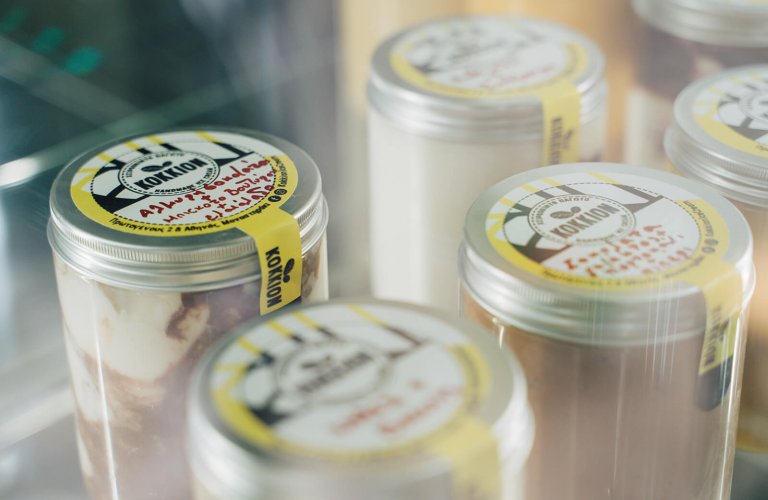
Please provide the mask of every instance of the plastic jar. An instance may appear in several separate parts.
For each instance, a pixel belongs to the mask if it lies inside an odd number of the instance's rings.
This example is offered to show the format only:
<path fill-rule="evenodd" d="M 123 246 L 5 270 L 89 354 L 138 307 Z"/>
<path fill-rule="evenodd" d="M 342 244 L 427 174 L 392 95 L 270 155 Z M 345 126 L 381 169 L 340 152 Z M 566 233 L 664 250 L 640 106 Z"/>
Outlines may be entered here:
<path fill-rule="evenodd" d="M 226 129 L 174 130 L 122 139 L 84 154 L 65 167 L 52 186 L 49 240 L 53 249 L 76 411 L 80 464 L 89 494 L 96 499 L 189 498 L 189 481 L 184 450 L 186 395 L 191 371 L 211 342 L 245 320 L 279 308 L 290 302 L 327 299 L 325 240 L 327 213 L 317 166 L 304 152 L 286 141 L 262 134 Z"/>
<path fill-rule="evenodd" d="M 672 169 L 680 174 L 712 186 L 739 208 L 750 224 L 754 236 L 755 264 L 757 277 L 756 288 L 749 317 L 746 355 L 739 422 L 739 439 L 737 445 L 744 450 L 768 454 L 768 310 L 765 306 L 768 302 L 768 64 L 736 68 L 698 81 L 686 88 L 675 102 L 674 120 L 665 137 L 665 147 Z"/>
<path fill-rule="evenodd" d="M 672 120 L 672 107 L 677 94 L 690 83 L 705 76 L 731 67 L 765 62 L 768 49 L 768 4 L 762 0 L 632 0 L 633 8 L 645 25 L 641 40 L 638 44 L 636 83 L 628 99 L 625 132 L 625 160 L 631 163 L 663 169 L 666 159 L 662 143 L 665 130 Z"/>
<path fill-rule="evenodd" d="M 285 500 L 470 500 L 480 498 L 512 500 L 524 499 L 521 471 L 533 441 L 532 416 L 526 398 L 525 376 L 513 357 L 497 347 L 495 340 L 475 325 L 404 304 L 366 300 L 328 303 L 284 311 L 245 326 L 218 345 L 197 369 L 190 398 L 189 447 L 197 500 Z"/>
<path fill-rule="evenodd" d="M 460 260 L 463 315 L 485 326 L 516 354 L 524 368 L 537 431 L 526 476 L 529 499 L 729 499 L 744 339 L 742 321 L 754 283 L 749 226 L 736 208 L 710 188 L 672 174 L 617 164 L 586 163 L 542 168 L 508 178 L 483 193 L 468 211 Z"/>
<path fill-rule="evenodd" d="M 456 252 L 460 242 L 463 217 L 472 200 L 487 187 L 513 173 L 546 164 L 599 158 L 603 149 L 606 87 L 603 77 L 603 58 L 593 42 L 566 28 L 542 21 L 514 16 L 471 16 L 449 18 L 416 26 L 397 35 L 380 45 L 373 58 L 369 88 L 369 143 L 372 288 L 374 295 L 433 305 L 455 311 L 457 302 Z"/>

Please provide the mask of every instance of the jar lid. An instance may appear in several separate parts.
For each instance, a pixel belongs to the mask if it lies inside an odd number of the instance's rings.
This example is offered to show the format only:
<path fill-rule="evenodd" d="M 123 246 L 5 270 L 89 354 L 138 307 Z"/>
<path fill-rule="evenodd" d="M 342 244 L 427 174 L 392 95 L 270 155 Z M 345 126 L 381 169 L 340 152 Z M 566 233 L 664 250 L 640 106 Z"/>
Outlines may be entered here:
<path fill-rule="evenodd" d="M 459 268 L 465 287 L 475 300 L 502 320 L 518 328 L 570 342 L 600 345 L 638 345 L 660 342 L 701 333 L 715 327 L 715 319 L 739 314 L 753 290 L 752 237 L 746 221 L 735 207 L 711 188 L 670 173 L 618 164 L 580 163 L 535 169 L 503 180 L 482 194 L 468 211 Z"/>
<path fill-rule="evenodd" d="M 603 56 L 595 44 L 581 34 L 559 25 L 536 19 L 504 15 L 451 17 L 418 25 L 399 33 L 379 46 L 373 57 L 368 87 L 369 103 L 380 113 L 407 130 L 440 138 L 491 141 L 529 140 L 546 136 L 546 121 L 555 119 L 552 114 L 563 113 L 571 116 L 560 117 L 565 121 L 573 120 L 577 126 L 592 121 L 602 112 L 606 96 Z"/>
<path fill-rule="evenodd" d="M 245 326 L 219 343 L 198 367 L 191 389 L 189 416 L 189 448 L 193 472 L 207 488 L 226 498 L 256 498 L 255 491 L 275 493 L 269 498 L 369 498 L 373 490 L 384 498 L 446 498 L 445 491 L 477 491 L 484 498 L 500 498 L 503 478 L 499 466 L 522 468 L 532 444 L 533 430 L 523 371 L 509 352 L 499 348 L 494 337 L 473 324 L 411 305 L 371 300 L 333 302 L 285 310 Z M 354 493 L 323 495 L 329 491 Z"/>
<path fill-rule="evenodd" d="M 764 0 L 633 0 L 632 4 L 636 13 L 647 22 L 658 29 L 683 39 L 713 45 L 745 47 L 768 47 L 768 3 Z"/>
<path fill-rule="evenodd" d="M 713 186 L 730 199 L 761 207 L 768 207 L 768 65 L 756 65 L 736 68 L 701 79 L 688 86 L 676 99 L 674 107 L 674 121 L 667 130 L 664 141 L 665 150 L 672 165 L 682 174 Z"/>
<path fill-rule="evenodd" d="M 175 129 L 120 139 L 87 152 L 68 164 L 54 181 L 50 203 L 49 241 L 58 256 L 81 273 L 105 283 L 123 287 L 169 291 L 178 290 L 191 291 L 241 283 L 259 275 L 268 258 L 272 264 L 278 264 L 286 278 L 299 273 L 292 286 L 300 286 L 301 256 L 323 235 L 327 222 L 327 210 L 321 191 L 321 179 L 315 163 L 300 149 L 286 141 L 264 134 L 241 130 L 210 127 L 202 130 Z"/>

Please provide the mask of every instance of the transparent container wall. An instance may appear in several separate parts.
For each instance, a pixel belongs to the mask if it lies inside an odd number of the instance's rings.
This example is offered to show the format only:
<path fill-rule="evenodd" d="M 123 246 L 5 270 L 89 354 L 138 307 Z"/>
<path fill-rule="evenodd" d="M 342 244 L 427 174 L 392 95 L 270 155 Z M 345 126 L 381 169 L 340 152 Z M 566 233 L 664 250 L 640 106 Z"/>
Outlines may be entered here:
<path fill-rule="evenodd" d="M 4 179 L 18 171 L 13 164 L 2 164 L 0 168 L 0 451 L 47 427 L 67 413 L 67 408 L 57 403 L 57 396 L 66 389 L 67 371 L 63 342 L 60 333 L 60 316 L 53 276 L 53 266 L 45 234 L 45 227 L 48 217 L 47 205 L 50 188 L 55 172 L 51 171 L 38 174 L 11 185 L 4 184 Z"/>
<path fill-rule="evenodd" d="M 412 133 L 401 128 L 372 108 L 369 112 L 369 143 L 371 266 L 372 294 L 382 298 L 408 301 L 456 311 L 456 289 L 458 285 L 456 262 L 466 211 L 478 195 L 497 182 L 516 173 L 540 166 L 541 144 L 537 137 L 499 142 L 439 139 Z M 581 126 L 580 147 L 582 161 L 598 161 L 601 157 L 605 142 L 605 113 L 600 113 L 597 118 Z"/>
<path fill-rule="evenodd" d="M 81 468 L 86 488 L 94 499 L 190 498 L 189 481 L 185 456 L 186 408 L 187 385 L 193 368 L 209 346 L 224 334 L 242 322 L 259 314 L 259 280 L 220 289 L 189 293 L 143 291 L 110 286 L 85 277 L 56 257 L 55 266 L 64 323 L 64 331 L 76 409 L 77 434 Z M 302 283 L 302 301 L 327 300 L 328 291 L 324 237 L 304 257 Z"/>
<path fill-rule="evenodd" d="M 416 2 L 409 0 L 337 0 L 337 14 L 339 53 L 337 74 L 339 127 L 338 162 L 344 174 L 339 177 L 341 194 L 335 211 L 332 205 L 333 218 L 342 229 L 340 236 L 342 240 L 335 255 L 339 262 L 345 262 L 334 274 L 335 280 L 343 283 L 343 294 L 369 293 L 370 285 L 368 276 L 370 245 L 368 234 L 361 234 L 361 228 L 368 227 L 368 182 L 366 128 L 366 84 L 369 74 L 371 56 L 379 43 L 400 30 L 417 23 L 445 16 L 461 14 L 465 0 L 420 0 Z"/>
<path fill-rule="evenodd" d="M 489 312 L 463 289 L 461 296 L 461 314 L 493 332 L 520 360 L 527 377 L 530 403 L 534 413 L 536 432 L 533 449 L 527 467 L 526 485 L 529 499 L 544 500 L 575 499 L 674 499 L 725 500 L 729 498 L 734 453 L 733 440 L 736 424 L 736 413 L 733 401 L 740 388 L 730 381 L 720 402 L 713 409 L 704 409 L 697 403 L 698 371 L 704 333 L 683 336 L 673 341 L 624 346 L 585 345 L 557 339 L 511 326 Z M 744 348 L 738 345 L 733 364 L 726 368 L 732 380 L 737 380 Z M 648 336 L 658 338 L 662 331 Z"/>
<path fill-rule="evenodd" d="M 746 217 L 753 232 L 756 275 L 756 288 L 751 303 L 747 332 L 747 344 L 745 356 L 744 374 L 739 421 L 739 434 L 737 444 L 741 450 L 763 453 L 763 461 L 768 463 L 768 284 L 768 207 L 756 207 L 733 201 Z"/>
<path fill-rule="evenodd" d="M 625 162 L 660 169 L 665 169 L 666 157 L 663 147 L 663 137 L 666 129 L 672 120 L 674 99 L 687 85 L 701 78 L 728 68 L 749 64 L 764 63 L 766 59 L 766 48 L 727 47 L 684 40 L 654 28 L 644 22 L 636 48 L 635 83 L 628 93 L 626 102 L 625 143 Z"/>

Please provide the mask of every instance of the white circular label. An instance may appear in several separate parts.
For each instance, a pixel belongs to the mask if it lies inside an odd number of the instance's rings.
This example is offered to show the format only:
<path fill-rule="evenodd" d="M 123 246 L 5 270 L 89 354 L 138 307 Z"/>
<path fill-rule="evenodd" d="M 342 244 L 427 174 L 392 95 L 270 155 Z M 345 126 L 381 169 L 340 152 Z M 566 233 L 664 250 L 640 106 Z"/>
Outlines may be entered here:
<path fill-rule="evenodd" d="M 427 437 L 439 430 L 482 396 L 480 386 L 488 380 L 487 367 L 465 352 L 469 342 L 462 332 L 444 321 L 417 311 L 389 306 L 333 304 L 281 315 L 271 322 L 264 323 L 233 341 L 215 360 L 209 382 L 219 415 L 235 432 L 264 446 L 307 454 L 343 458 L 351 455 L 384 453 Z M 267 439 L 261 431 L 256 435 L 252 430 L 269 428 Z"/>
<path fill-rule="evenodd" d="M 417 85 L 430 84 L 432 90 L 450 93 L 451 89 L 459 91 L 475 91 L 483 95 L 491 95 L 534 88 L 574 72 L 580 54 L 573 50 L 574 36 L 548 24 L 507 19 L 480 17 L 445 21 L 426 25 L 405 36 L 394 48 L 392 54 L 392 64 L 396 71 L 407 80 Z"/>
<path fill-rule="evenodd" d="M 704 133 L 722 143 L 751 154 L 768 155 L 768 66 L 746 68 L 742 71 L 732 72 L 703 89 L 693 99 L 692 111 L 694 119 Z"/>
<path fill-rule="evenodd" d="M 697 250 L 709 253 L 721 241 L 704 239 L 698 219 L 708 217 L 694 204 L 688 204 L 697 196 L 665 182 L 639 176 L 616 173 L 583 172 L 561 175 L 528 183 L 509 192 L 490 209 L 486 221 L 487 237 L 497 251 L 508 260 L 533 271 L 540 268 L 556 271 L 558 275 L 585 278 L 633 278 L 662 273 L 693 259 Z"/>
<path fill-rule="evenodd" d="M 295 167 L 285 153 L 270 144 L 245 135 L 220 131 L 177 131 L 136 138 L 113 146 L 88 160 L 72 178 L 71 189 L 73 199 L 79 210 L 90 218 L 106 226 L 126 232 L 137 232 L 161 236 L 190 231 L 197 233 L 223 230 L 234 221 L 258 213 L 269 205 L 278 206 L 291 195 L 297 181 Z"/>

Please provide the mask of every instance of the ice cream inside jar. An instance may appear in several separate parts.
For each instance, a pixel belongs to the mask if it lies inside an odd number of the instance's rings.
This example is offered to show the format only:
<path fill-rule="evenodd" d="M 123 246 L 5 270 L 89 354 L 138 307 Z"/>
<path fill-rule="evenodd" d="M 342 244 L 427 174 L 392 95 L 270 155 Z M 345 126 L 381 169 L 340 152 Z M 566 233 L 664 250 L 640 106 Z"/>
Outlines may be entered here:
<path fill-rule="evenodd" d="M 739 426 L 738 446 L 742 449 L 768 455 L 768 374 L 765 369 L 768 358 L 768 310 L 762 306 L 768 299 L 768 65 L 754 65 L 735 68 L 695 82 L 683 91 L 675 102 L 675 119 L 665 135 L 665 149 L 668 156 L 670 169 L 684 176 L 710 185 L 733 202 L 748 220 L 754 236 L 756 273 L 757 277 L 755 293 L 750 311 Z"/>
<path fill-rule="evenodd" d="M 122 139 L 84 154 L 64 168 L 52 188 L 49 238 L 53 251 L 71 373 L 76 402 L 80 459 L 86 485 L 93 496 L 100 498 L 188 498 L 186 466 L 182 444 L 186 388 L 192 368 L 208 346 L 221 335 L 245 320 L 295 302 L 327 299 L 325 240 L 327 212 L 316 165 L 304 152 L 286 141 L 263 134 L 227 129 L 172 130 Z"/>
<path fill-rule="evenodd" d="M 449 17 L 418 25 L 399 33 L 380 45 L 373 57 L 368 88 L 372 287 L 375 296 L 421 303 L 456 310 L 455 254 L 460 241 L 463 216 L 474 198 L 491 185 L 516 172 L 547 164 L 599 159 L 604 148 L 606 83 L 603 76 L 604 60 L 599 48 L 584 36 L 564 26 L 536 19 L 502 15 Z"/>
<path fill-rule="evenodd" d="M 524 499 L 520 474 L 533 438 L 532 420 L 526 399 L 524 377 L 516 361 L 480 329 L 473 325 L 405 304 L 371 301 L 327 303 L 288 310 L 247 325 L 221 343 L 200 366 L 190 395 L 190 459 L 195 477 L 197 499 L 289 498 L 299 500 L 403 499 L 408 500 L 495 498 L 513 500 Z"/>
<path fill-rule="evenodd" d="M 533 498 L 598 498 L 608 490 L 628 498 L 727 498 L 733 454 L 733 439 L 743 353 L 743 314 L 754 284 L 750 228 L 736 208 L 710 188 L 667 173 L 614 164 L 587 163 L 541 168 L 506 179 L 481 195 L 468 213 L 460 259 L 462 286 L 462 315 L 475 320 L 497 335 L 522 360 L 538 433 L 527 469 L 527 484 Z"/>

